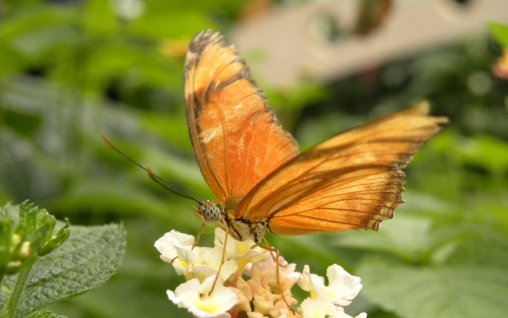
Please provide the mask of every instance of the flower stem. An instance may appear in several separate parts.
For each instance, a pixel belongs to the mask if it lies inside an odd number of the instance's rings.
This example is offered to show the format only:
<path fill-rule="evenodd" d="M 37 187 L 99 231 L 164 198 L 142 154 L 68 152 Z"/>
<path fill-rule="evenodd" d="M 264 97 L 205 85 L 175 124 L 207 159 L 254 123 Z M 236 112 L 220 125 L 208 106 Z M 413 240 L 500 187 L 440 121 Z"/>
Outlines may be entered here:
<path fill-rule="evenodd" d="M 9 302 L 7 307 L 6 316 L 7 318 L 11 318 L 15 317 L 15 315 L 22 293 L 31 271 L 33 265 L 35 261 L 35 259 L 27 261 L 25 267 L 20 271 L 15 285 L 10 297 Z"/>

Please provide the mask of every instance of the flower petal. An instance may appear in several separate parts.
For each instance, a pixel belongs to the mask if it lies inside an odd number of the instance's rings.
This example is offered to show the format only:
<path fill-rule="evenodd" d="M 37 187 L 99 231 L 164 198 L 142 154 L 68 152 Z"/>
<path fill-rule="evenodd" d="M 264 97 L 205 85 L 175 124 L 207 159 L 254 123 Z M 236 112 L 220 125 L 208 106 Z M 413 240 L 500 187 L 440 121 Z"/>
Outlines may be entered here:
<path fill-rule="evenodd" d="M 159 239 L 154 243 L 155 248 L 161 253 L 161 259 L 166 262 L 171 263 L 175 257 L 179 256 L 179 249 L 181 254 L 184 250 L 188 251 L 192 251 L 192 247 L 194 243 L 194 237 L 190 235 L 171 230 L 171 231 L 165 234 Z"/>
<path fill-rule="evenodd" d="M 340 266 L 336 264 L 330 266 L 327 270 L 327 274 L 329 285 L 327 288 L 327 293 L 330 299 L 336 304 L 342 306 L 346 306 L 350 304 L 353 299 L 357 296 L 360 291 L 362 287 L 361 280 L 359 277 L 351 275 Z"/>
<path fill-rule="evenodd" d="M 185 308 L 195 316 L 204 318 L 207 317 L 231 317 L 227 312 L 229 310 L 239 302 L 239 298 L 236 292 L 233 288 L 224 287 L 220 281 L 217 282 L 210 296 L 209 293 L 212 288 L 215 276 L 211 276 L 207 278 L 200 284 L 198 279 L 192 279 L 182 284 L 176 288 L 175 292 L 167 291 L 168 298 L 180 308 Z"/>
<path fill-rule="evenodd" d="M 326 300 L 322 298 L 312 299 L 307 297 L 301 304 L 302 313 L 304 318 L 317 318 L 334 317 L 335 313 L 336 313 L 336 309 L 332 302 Z"/>

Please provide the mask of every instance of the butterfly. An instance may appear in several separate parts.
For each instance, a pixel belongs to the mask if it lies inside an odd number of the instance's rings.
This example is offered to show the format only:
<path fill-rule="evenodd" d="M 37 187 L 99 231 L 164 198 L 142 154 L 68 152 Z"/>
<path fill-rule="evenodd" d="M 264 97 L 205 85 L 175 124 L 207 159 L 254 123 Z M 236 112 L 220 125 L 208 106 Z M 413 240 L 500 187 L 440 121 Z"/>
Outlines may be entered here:
<path fill-rule="evenodd" d="M 196 212 L 204 223 L 215 223 L 236 239 L 241 241 L 251 239 L 258 243 L 262 240 L 266 231 L 281 235 L 299 235 L 360 229 L 378 229 L 379 223 L 392 217 L 394 209 L 402 202 L 404 168 L 418 149 L 448 122 L 447 118 L 429 116 L 429 105 L 425 103 L 386 116 L 333 137 L 304 152 L 299 152 L 297 142 L 280 124 L 274 114 L 267 106 L 267 99 L 251 77 L 249 69 L 234 47 L 227 45 L 222 36 L 209 29 L 197 34 L 190 43 L 186 57 L 185 70 L 185 91 L 187 123 L 196 158 L 203 176 L 218 201 L 203 201 L 196 208 Z"/>

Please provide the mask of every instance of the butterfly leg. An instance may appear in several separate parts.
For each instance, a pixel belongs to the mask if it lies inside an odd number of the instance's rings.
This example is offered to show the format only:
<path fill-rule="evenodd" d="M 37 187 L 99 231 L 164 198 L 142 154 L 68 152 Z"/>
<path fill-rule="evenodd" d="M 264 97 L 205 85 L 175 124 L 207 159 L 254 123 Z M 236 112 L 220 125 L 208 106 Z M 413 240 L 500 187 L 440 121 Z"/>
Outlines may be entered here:
<path fill-rule="evenodd" d="M 227 241 L 229 236 L 229 232 L 227 231 L 225 231 L 225 235 L 224 239 L 222 255 L 220 265 L 217 271 L 217 274 L 215 278 L 209 293 L 207 294 L 210 295 L 211 295 L 215 287 L 221 272 L 223 265 L 225 262 L 226 255 L 226 251 Z"/>
<path fill-rule="evenodd" d="M 257 244 L 261 247 L 269 251 L 271 256 L 274 260 L 276 264 L 276 279 L 279 291 L 280 294 L 284 302 L 289 309 L 294 313 L 295 313 L 294 309 L 291 306 L 285 297 L 284 294 L 280 278 L 280 267 L 283 267 L 287 265 L 283 264 L 280 264 L 279 259 L 280 261 L 280 255 L 278 249 L 277 249 L 270 245 L 265 237 L 263 237 L 263 240 L 261 244 Z"/>
<path fill-rule="evenodd" d="M 204 224 L 203 222 L 196 236 L 196 238 L 193 245 L 192 244 L 192 249 L 197 246 L 197 245 L 199 242 L 203 232 L 205 226 L 205 222 Z"/>

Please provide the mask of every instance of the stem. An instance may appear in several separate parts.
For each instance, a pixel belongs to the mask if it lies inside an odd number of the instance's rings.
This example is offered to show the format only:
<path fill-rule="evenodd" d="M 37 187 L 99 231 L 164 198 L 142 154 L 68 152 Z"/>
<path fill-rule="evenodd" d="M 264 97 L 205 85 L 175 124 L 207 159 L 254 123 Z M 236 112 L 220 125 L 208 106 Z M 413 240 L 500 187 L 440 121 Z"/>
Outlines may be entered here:
<path fill-rule="evenodd" d="M 35 258 L 31 260 L 27 260 L 26 264 L 24 269 L 20 271 L 15 285 L 10 297 L 6 313 L 7 313 L 6 317 L 11 318 L 15 317 L 15 314 L 24 288 L 31 271 L 32 267 L 35 262 Z"/>

